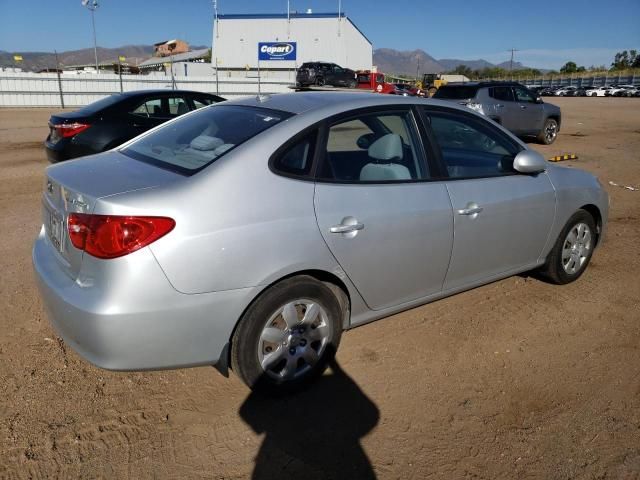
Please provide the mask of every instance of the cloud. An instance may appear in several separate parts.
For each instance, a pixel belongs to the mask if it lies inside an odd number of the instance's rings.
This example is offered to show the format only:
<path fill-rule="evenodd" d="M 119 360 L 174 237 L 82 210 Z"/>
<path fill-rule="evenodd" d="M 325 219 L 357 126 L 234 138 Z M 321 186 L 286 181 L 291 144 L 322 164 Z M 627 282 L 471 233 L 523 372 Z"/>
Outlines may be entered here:
<path fill-rule="evenodd" d="M 514 51 L 514 60 L 530 67 L 550 69 L 558 69 L 564 65 L 567 61 L 572 61 L 579 65 L 587 67 L 594 65 L 598 66 L 601 65 L 609 66 L 617 52 L 630 49 L 627 47 L 615 49 L 609 48 L 584 48 L 562 49 L 526 49 Z M 510 51 L 498 52 L 475 55 L 468 58 L 482 58 L 493 63 L 501 63 L 510 59 Z"/>

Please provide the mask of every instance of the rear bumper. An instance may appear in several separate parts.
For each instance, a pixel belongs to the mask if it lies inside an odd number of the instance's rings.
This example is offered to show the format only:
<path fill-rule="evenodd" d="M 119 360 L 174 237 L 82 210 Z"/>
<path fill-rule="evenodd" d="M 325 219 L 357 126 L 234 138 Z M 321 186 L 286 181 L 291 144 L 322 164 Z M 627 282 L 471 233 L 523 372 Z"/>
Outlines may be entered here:
<path fill-rule="evenodd" d="M 40 291 L 51 322 L 64 341 L 92 364 L 110 370 L 136 370 L 163 369 L 216 364 L 241 314 L 259 289 L 258 287 L 195 295 L 180 294 L 170 285 L 149 249 L 143 249 L 128 256 L 140 255 L 134 260 L 122 257 L 123 262 L 109 260 L 114 269 L 108 272 L 104 282 L 79 275 L 76 281 L 61 269 L 57 255 L 42 231 L 34 244 L 32 259 Z"/>

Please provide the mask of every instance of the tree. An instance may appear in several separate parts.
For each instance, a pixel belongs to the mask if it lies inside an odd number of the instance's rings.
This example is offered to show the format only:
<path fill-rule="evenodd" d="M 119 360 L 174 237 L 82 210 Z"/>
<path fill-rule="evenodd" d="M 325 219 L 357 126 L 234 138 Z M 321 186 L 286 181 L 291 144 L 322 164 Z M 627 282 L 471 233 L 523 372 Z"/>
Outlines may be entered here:
<path fill-rule="evenodd" d="M 574 73 L 576 72 L 578 68 L 575 62 L 569 61 L 560 69 L 561 74 L 562 73 Z"/>
<path fill-rule="evenodd" d="M 622 70 L 630 68 L 636 68 L 640 67 L 640 57 L 637 51 L 633 49 L 628 51 L 626 50 L 616 53 L 613 63 L 611 65 L 611 70 Z"/>

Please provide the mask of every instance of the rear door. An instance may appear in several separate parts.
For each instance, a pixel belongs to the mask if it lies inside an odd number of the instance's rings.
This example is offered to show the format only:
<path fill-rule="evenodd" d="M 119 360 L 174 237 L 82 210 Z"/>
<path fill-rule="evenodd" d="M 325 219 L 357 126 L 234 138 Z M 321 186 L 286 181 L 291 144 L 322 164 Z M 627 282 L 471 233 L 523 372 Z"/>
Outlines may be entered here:
<path fill-rule="evenodd" d="M 414 114 L 408 106 L 356 111 L 351 116 L 336 118 L 329 122 L 320 149 L 321 160 L 316 176 L 314 203 L 319 229 L 330 250 L 371 309 L 377 310 L 405 303 L 441 291 L 452 246 L 452 211 L 444 182 L 433 181 L 419 136 Z"/>
<path fill-rule="evenodd" d="M 454 241 L 451 260 L 444 286 L 445 290 L 467 287 L 486 279 L 536 263 L 548 239 L 555 213 L 555 191 L 546 174 L 526 175 L 515 172 L 513 168 L 513 159 L 522 147 L 489 123 L 470 114 L 449 110 L 425 109 L 426 119 L 434 138 L 449 179 L 446 184 L 451 200 L 454 215 Z"/>

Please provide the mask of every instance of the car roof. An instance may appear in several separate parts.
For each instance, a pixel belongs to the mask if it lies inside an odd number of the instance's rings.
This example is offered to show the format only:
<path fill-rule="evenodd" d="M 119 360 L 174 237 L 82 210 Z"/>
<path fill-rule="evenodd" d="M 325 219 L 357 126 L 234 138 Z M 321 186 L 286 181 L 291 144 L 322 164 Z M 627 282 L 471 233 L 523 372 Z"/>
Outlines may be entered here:
<path fill-rule="evenodd" d="M 142 96 L 160 94 L 167 94 L 184 93 L 195 94 L 216 95 L 205 92 L 194 91 L 188 90 L 183 90 L 175 89 L 177 90 L 167 89 L 148 89 L 144 90 L 137 90 L 124 92 L 119 94 L 123 97 L 128 98 L 138 96 Z"/>
<path fill-rule="evenodd" d="M 298 114 L 322 108 L 328 110 L 330 115 L 332 110 L 336 113 L 359 108 L 398 104 L 423 104 L 436 105 L 468 111 L 468 109 L 454 105 L 450 102 L 438 100 L 373 93 L 357 92 L 326 92 L 298 92 L 248 97 L 242 99 L 223 102 L 227 105 L 231 104 L 267 108 Z"/>

